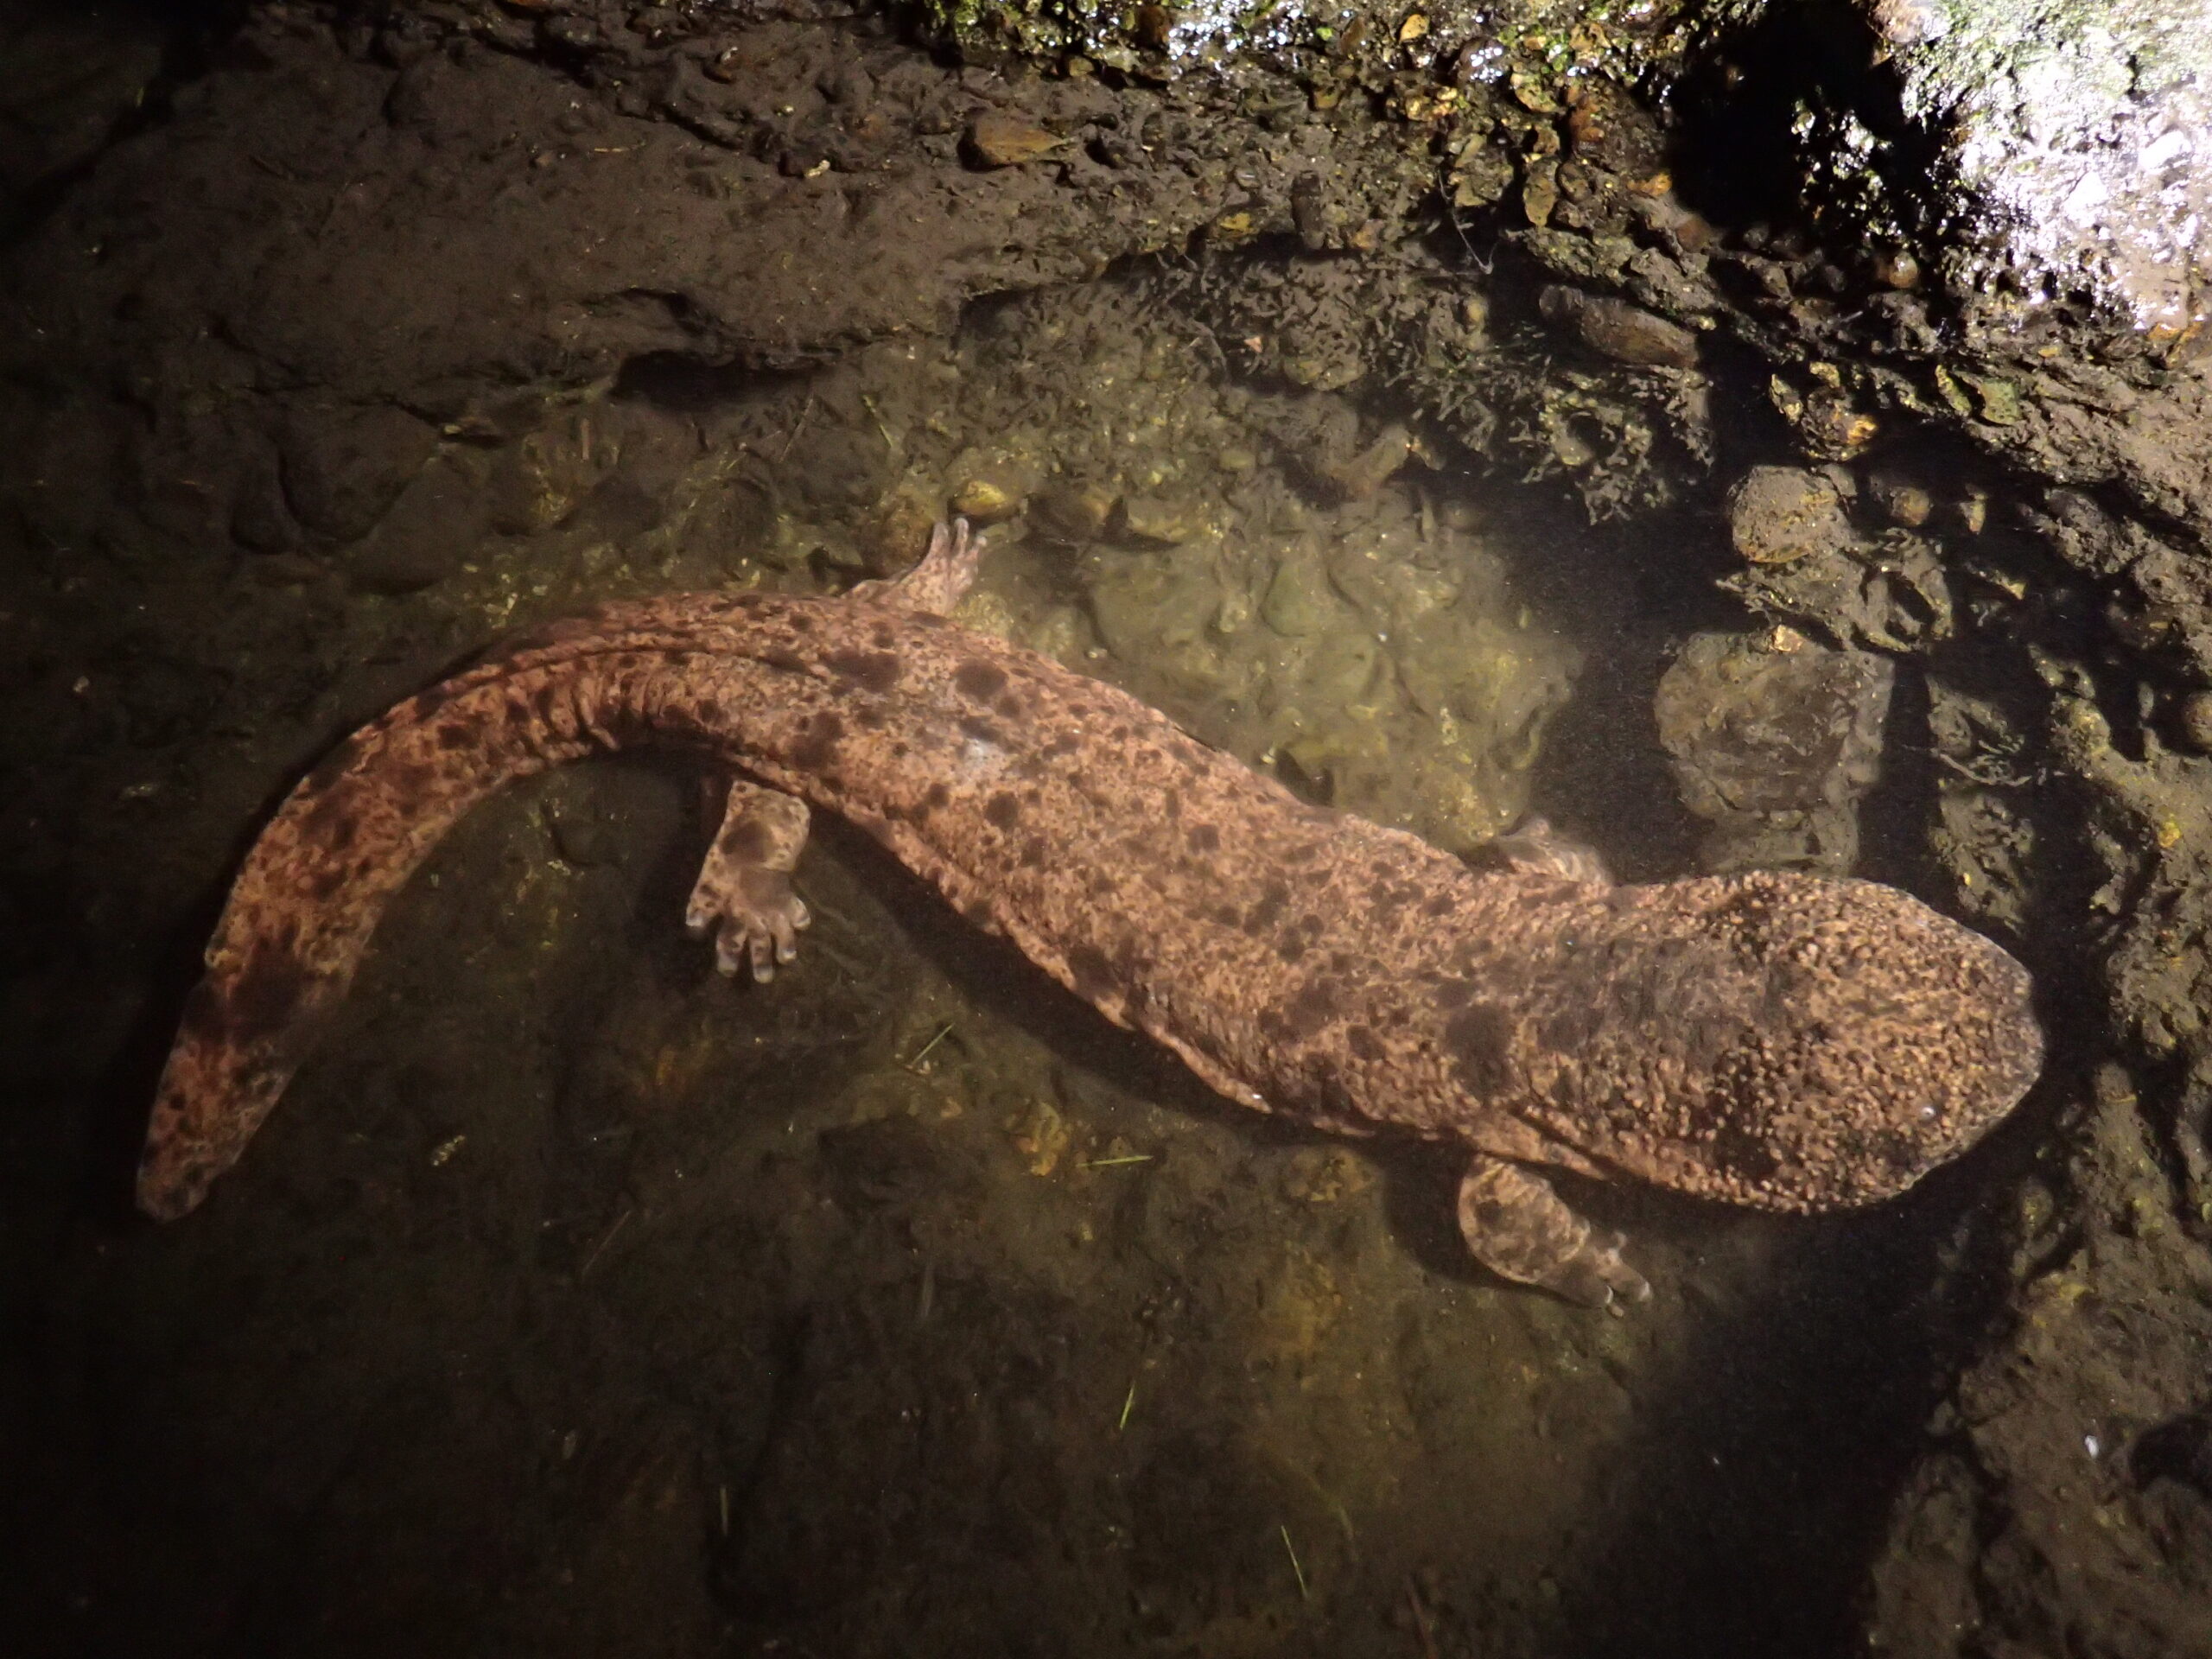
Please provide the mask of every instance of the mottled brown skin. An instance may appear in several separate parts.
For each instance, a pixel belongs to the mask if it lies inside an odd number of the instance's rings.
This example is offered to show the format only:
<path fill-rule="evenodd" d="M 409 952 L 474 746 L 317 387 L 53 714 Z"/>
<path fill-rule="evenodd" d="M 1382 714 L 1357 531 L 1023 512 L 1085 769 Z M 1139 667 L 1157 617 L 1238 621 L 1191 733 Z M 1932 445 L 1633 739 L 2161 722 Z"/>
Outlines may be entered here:
<path fill-rule="evenodd" d="M 141 1206 L 162 1218 L 188 1212 L 241 1153 L 351 980 L 385 905 L 461 814 L 511 780 L 594 753 L 647 746 L 686 751 L 741 779 L 686 918 L 696 932 L 717 931 L 721 965 L 765 977 L 793 950 L 805 912 L 789 887 L 810 804 L 845 817 L 1113 1021 L 1148 1033 L 1229 1098 L 1354 1135 L 1392 1128 L 1461 1146 L 1471 1159 L 1459 1207 L 1470 1248 L 1498 1273 L 1594 1304 L 1648 1287 L 1539 1173 L 1545 1165 L 1780 1211 L 1827 1211 L 1886 1198 L 1962 1149 L 2018 1102 L 2042 1061 L 2026 973 L 1999 949 L 1892 888 L 1772 873 L 1620 887 L 1540 829 L 1507 842 L 1484 872 L 1405 834 L 1308 804 L 1119 691 L 943 618 L 981 550 L 962 531 L 907 578 L 842 601 L 747 595 L 682 597 L 607 607 L 422 694 L 347 741 L 293 792 L 252 850 L 232 892 L 159 1090 L 139 1182 Z"/>

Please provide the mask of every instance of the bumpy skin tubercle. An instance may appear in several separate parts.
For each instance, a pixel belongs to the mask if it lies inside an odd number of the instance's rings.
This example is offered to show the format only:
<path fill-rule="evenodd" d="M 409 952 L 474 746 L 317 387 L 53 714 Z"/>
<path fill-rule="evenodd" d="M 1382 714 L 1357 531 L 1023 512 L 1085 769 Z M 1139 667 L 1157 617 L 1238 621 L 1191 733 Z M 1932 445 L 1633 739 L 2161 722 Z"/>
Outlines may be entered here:
<path fill-rule="evenodd" d="M 183 1214 L 240 1153 L 349 982 L 386 901 L 460 815 L 505 782 L 588 753 L 647 745 L 681 751 L 744 781 L 694 896 L 691 918 L 730 969 L 773 969 L 802 925 L 787 883 L 810 807 L 841 814 L 1109 1019 L 1149 1033 L 1232 1100 L 1357 1135 L 1394 1129 L 1462 1146 L 1472 1160 L 1459 1210 L 1471 1249 L 1503 1274 L 1586 1301 L 1637 1294 L 1643 1282 L 1541 1179 L 1545 1165 L 1777 1210 L 1824 1210 L 1885 1198 L 1969 1144 L 2018 1100 L 2041 1065 L 2026 975 L 2003 950 L 1891 888 L 1777 873 L 1616 887 L 1590 859 L 1534 830 L 1484 873 L 1406 834 L 1306 804 L 1122 693 L 941 618 L 971 573 L 980 540 L 945 531 L 910 577 L 843 601 L 696 595 L 613 607 L 542 634 L 400 706 L 346 742 L 292 794 L 252 849 L 236 884 L 159 1090 L 140 1177 L 140 1204 L 156 1217 Z"/>

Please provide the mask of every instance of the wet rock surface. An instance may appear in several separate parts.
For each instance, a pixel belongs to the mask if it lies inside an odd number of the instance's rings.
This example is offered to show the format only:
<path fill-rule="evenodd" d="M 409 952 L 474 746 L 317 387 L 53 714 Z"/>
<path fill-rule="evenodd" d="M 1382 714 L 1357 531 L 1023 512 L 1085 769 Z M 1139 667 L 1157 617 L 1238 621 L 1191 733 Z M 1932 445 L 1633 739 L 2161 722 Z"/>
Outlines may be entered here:
<path fill-rule="evenodd" d="M 1430 7 L 1377 15 L 942 11 L 932 55 L 886 20 L 819 8 L 455 3 L 259 7 L 164 36 L 130 10 L 16 9 L 1 34 L 11 220 L 0 391 L 0 1047 L 5 1060 L 3 1424 L 31 1453 L 10 1491 L 10 1619 L 40 1651 L 532 1649 L 1012 1650 L 1074 1630 L 1109 1652 L 2203 1652 L 2206 1241 L 2212 1238 L 2212 412 L 2194 353 L 2195 73 L 2186 16 L 2033 7 Z M 1599 1325 L 1471 1278 L 1421 1226 L 1426 1166 L 1258 1133 L 1062 1009 L 834 834 L 807 875 L 821 926 L 778 999 L 732 998 L 672 925 L 695 849 L 688 783 L 621 767 L 559 781 L 486 814 L 416 888 L 354 1005 L 230 1205 L 159 1236 L 116 1213 L 137 1113 L 238 837 L 335 735 L 509 628 L 619 593 L 753 583 L 815 592 L 902 567 L 948 505 L 990 521 L 997 553 L 965 617 L 1123 683 L 1308 793 L 1471 847 L 1535 804 L 1633 874 L 1796 860 L 1907 880 L 2028 956 L 2050 989 L 2056 1077 L 1988 1157 L 1899 1210 L 1793 1230 L 1701 1214 L 1624 1214 L 1657 1256 L 1652 1319 Z"/>
<path fill-rule="evenodd" d="M 1914 177 L 1886 165 L 1885 138 L 1868 128 L 1836 132 L 1833 168 L 1854 148 L 1872 175 L 1895 171 L 1898 216 L 1948 247 L 1935 274 L 1944 287 L 1999 331 L 2010 331 L 2024 313 L 2056 300 L 2084 307 L 2101 324 L 2141 331 L 2160 345 L 2195 337 L 2205 321 L 2203 290 L 2212 254 L 2204 239 L 2209 173 L 2199 147 L 2212 92 L 2212 13 L 2201 4 L 2121 3 L 2088 7 L 1997 0 L 1955 0 L 1955 3 L 1868 7 L 1867 19 L 1895 71 L 1898 113 L 1907 131 L 1934 143 L 1933 156 L 1914 157 Z"/>

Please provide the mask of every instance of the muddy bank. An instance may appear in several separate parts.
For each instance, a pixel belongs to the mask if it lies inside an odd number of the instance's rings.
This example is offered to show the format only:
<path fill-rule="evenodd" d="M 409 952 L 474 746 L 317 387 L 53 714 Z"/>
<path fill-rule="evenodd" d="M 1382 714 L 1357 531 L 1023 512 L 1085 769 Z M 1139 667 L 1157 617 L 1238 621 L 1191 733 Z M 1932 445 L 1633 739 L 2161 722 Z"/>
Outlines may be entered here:
<path fill-rule="evenodd" d="M 0 1039 L 7 1065 L 8 1427 L 29 1447 L 10 1617 L 51 1651 L 662 1647 L 669 1651 L 1743 1652 L 2193 1652 L 2207 1550 L 2202 895 L 2212 666 L 2199 573 L 2202 386 L 2183 348 L 1965 323 L 1898 256 L 1786 218 L 1718 161 L 1795 37 L 1667 14 L 1643 39 L 1456 34 L 1452 16 L 1202 74 L 1084 54 L 932 54 L 888 20 L 678 7 L 263 8 L 172 36 L 119 12 L 89 35 L 19 29 L 8 306 L 0 615 Z M 1251 1125 L 969 938 L 865 849 L 831 839 L 806 875 L 820 926 L 772 997 L 724 985 L 675 925 L 699 839 L 686 778 L 624 766 L 553 781 L 484 815 L 415 887 L 339 1029 L 222 1201 L 185 1230 L 155 1232 L 120 1211 L 137 1116 L 232 858 L 270 800 L 340 733 L 505 630 L 608 594 L 741 583 L 822 591 L 903 564 L 947 505 L 989 524 L 999 550 L 966 618 L 1116 679 L 1309 793 L 1470 848 L 1536 806 L 1637 875 L 1781 861 L 1904 880 L 2019 948 L 2053 988 L 2054 1082 L 1986 1156 L 1878 1215 L 1780 1227 L 1633 1193 L 1593 1195 L 1661 1287 L 1649 1319 L 1599 1320 L 1489 1282 L 1461 1262 L 1433 1166 Z"/>

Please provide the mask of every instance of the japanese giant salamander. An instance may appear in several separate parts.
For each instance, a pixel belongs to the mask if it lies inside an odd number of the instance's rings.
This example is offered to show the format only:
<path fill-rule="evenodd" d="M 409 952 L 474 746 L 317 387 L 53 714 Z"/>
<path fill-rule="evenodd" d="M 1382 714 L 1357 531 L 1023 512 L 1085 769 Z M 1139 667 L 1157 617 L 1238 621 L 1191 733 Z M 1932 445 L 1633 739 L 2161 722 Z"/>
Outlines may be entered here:
<path fill-rule="evenodd" d="M 1859 1206 L 1896 1194 L 1986 1131 L 2032 1084 L 2043 1058 L 2027 973 L 2001 949 L 1896 890 L 1862 881 L 1768 872 L 1615 886 L 1589 854 L 1539 830 L 1506 839 L 1485 871 L 1403 833 L 1307 804 L 1122 692 L 946 619 L 982 550 L 964 526 L 939 526 L 926 558 L 906 576 L 833 600 L 741 594 L 622 602 L 531 638 L 396 708 L 345 742 L 295 789 L 251 850 L 227 902 L 158 1089 L 137 1191 L 146 1212 L 171 1218 L 194 1209 L 265 1118 L 354 974 L 386 903 L 463 812 L 509 781 L 599 752 L 649 746 L 686 752 L 736 779 L 686 918 L 728 971 L 769 980 L 809 918 L 791 882 L 814 806 L 842 815 L 1113 1022 L 1148 1033 L 1230 1100 L 1352 1135 L 1392 1129 L 1453 1145 L 1467 1160 L 1457 1218 L 1473 1255 L 1497 1274 L 1593 1305 L 1649 1294 L 1620 1247 L 1560 1198 L 1544 1170 L 1638 1179 L 1731 1203 L 1796 1212 Z"/>

